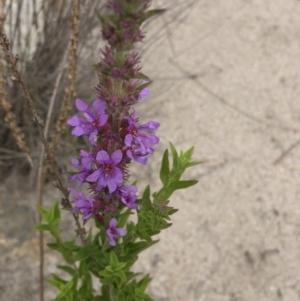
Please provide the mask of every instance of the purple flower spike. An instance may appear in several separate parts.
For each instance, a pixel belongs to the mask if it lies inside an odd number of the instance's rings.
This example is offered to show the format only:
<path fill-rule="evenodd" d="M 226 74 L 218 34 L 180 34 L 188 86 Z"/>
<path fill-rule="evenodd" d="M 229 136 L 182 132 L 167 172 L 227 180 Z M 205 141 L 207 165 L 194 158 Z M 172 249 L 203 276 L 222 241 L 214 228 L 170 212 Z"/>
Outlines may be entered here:
<path fill-rule="evenodd" d="M 68 124 L 75 127 L 71 133 L 76 136 L 80 136 L 84 134 L 90 134 L 89 140 L 92 145 L 95 145 L 95 138 L 101 126 L 102 126 L 108 121 L 108 116 L 105 112 L 105 104 L 102 100 L 98 99 L 93 102 L 93 110 L 86 103 L 79 99 L 76 99 L 76 106 L 78 110 L 84 112 L 83 114 L 86 120 L 83 119 L 75 115 L 70 119 L 68 120 Z"/>
<path fill-rule="evenodd" d="M 82 219 L 85 220 L 92 216 L 95 212 L 94 201 L 93 197 L 91 196 L 87 199 L 84 194 L 85 193 L 78 194 L 76 190 L 72 189 L 71 188 L 71 193 L 74 197 L 76 199 L 71 202 L 75 204 L 75 205 L 74 209 L 70 212 L 72 213 L 76 213 L 74 212 L 81 211 L 83 214 Z"/>
<path fill-rule="evenodd" d="M 117 220 L 114 218 L 112 218 L 109 223 L 109 227 L 106 229 L 106 233 L 108 238 L 108 241 L 109 245 L 114 246 L 116 246 L 116 242 L 115 239 L 120 236 L 124 236 L 127 234 L 127 230 L 122 228 L 116 228 L 117 224 Z"/>
<path fill-rule="evenodd" d="M 110 194 L 116 190 L 118 184 L 123 181 L 123 175 L 121 171 L 116 165 L 122 160 L 122 150 L 117 150 L 109 156 L 106 151 L 101 150 L 97 154 L 96 161 L 102 165 L 101 167 L 94 171 L 91 175 L 87 177 L 86 181 L 94 182 L 98 181 L 97 189 L 101 189 L 108 186 Z"/>

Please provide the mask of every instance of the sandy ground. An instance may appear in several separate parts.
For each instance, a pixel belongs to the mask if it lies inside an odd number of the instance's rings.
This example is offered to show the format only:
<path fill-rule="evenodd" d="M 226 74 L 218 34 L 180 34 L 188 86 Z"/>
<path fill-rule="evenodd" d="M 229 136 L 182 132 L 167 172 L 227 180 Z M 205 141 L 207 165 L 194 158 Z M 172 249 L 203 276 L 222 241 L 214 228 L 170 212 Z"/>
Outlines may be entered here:
<path fill-rule="evenodd" d="M 159 235 L 161 242 L 142 254 L 136 270 L 151 274 L 153 278 L 149 288 L 150 293 L 156 301 L 282 301 L 300 301 L 300 187 L 299 183 L 300 159 L 300 107 L 299 103 L 300 61 L 300 0 L 241 0 L 215 1 L 201 0 L 195 1 L 179 0 L 167 2 L 172 9 L 162 17 L 148 26 L 148 39 L 144 46 L 144 73 L 153 78 L 154 83 L 151 87 L 151 96 L 144 100 L 137 108 L 142 120 L 156 119 L 162 124 L 159 132 L 161 143 L 151 160 L 149 169 L 134 169 L 133 177 L 139 177 L 142 188 L 149 181 L 156 187 L 160 187 L 157 178 L 160 158 L 169 141 L 184 150 L 195 145 L 195 159 L 206 160 L 205 164 L 190 170 L 186 176 L 200 180 L 198 185 L 186 191 L 175 193 L 171 204 L 180 210 L 173 217 L 173 226 Z M 1 252 L 0 289 L 0 300 L 6 301 L 23 300 L 36 300 L 38 263 L 37 258 L 37 241 L 31 229 L 33 215 L 28 206 L 34 203 L 34 194 L 20 192 L 10 179 L 6 179 L 0 191 L 1 206 L 0 237 Z M 46 267 L 48 275 L 56 270 L 57 258 L 49 253 Z M 50 301 L 53 292 L 47 288 L 47 295 Z M 49 189 L 48 198 L 54 197 Z M 156 1 L 163 5 L 164 1 Z"/>

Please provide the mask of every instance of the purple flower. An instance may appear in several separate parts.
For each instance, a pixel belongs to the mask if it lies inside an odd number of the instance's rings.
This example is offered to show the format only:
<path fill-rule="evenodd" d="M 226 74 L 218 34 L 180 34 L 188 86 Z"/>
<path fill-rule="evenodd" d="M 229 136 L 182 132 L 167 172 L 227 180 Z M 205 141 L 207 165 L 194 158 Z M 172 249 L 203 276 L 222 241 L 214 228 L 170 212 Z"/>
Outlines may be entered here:
<path fill-rule="evenodd" d="M 91 165 L 94 159 L 91 154 L 81 149 L 80 154 L 83 157 L 80 164 L 80 161 L 76 158 L 72 158 L 71 163 L 78 168 L 80 168 L 80 172 L 77 173 L 70 177 L 69 180 L 71 182 L 78 180 L 79 181 L 79 185 L 77 186 L 81 187 L 83 183 L 89 175 L 93 172 L 91 168 Z"/>
<path fill-rule="evenodd" d="M 130 116 L 129 116 L 124 117 L 128 124 L 126 129 L 127 133 L 125 137 L 125 142 L 126 146 L 131 147 L 130 151 L 127 155 L 131 158 L 137 156 L 145 156 L 154 152 L 154 149 L 150 147 L 150 145 L 159 144 L 159 138 L 153 134 L 147 135 L 141 132 L 145 130 L 150 131 L 157 129 L 159 126 L 159 122 L 151 121 L 145 124 L 138 126 L 136 124 L 138 120 L 134 111 Z"/>
<path fill-rule="evenodd" d="M 132 145 L 128 147 L 126 151 L 126 154 L 130 159 L 134 160 L 139 163 L 145 165 L 147 164 L 148 160 L 146 156 L 149 153 L 142 153 L 140 149 L 140 147 L 129 144 Z"/>
<path fill-rule="evenodd" d="M 86 120 L 83 119 L 75 115 L 70 119 L 68 120 L 68 124 L 75 127 L 71 133 L 76 136 L 80 136 L 84 134 L 90 134 L 89 140 L 92 145 L 95 145 L 95 138 L 101 126 L 102 126 L 108 121 L 108 116 L 105 112 L 105 104 L 102 100 L 98 99 L 93 102 L 93 106 L 94 110 L 89 107 L 86 103 L 79 99 L 76 99 L 76 106 L 78 110 L 84 112 L 83 114 Z"/>
<path fill-rule="evenodd" d="M 117 224 L 117 220 L 114 218 L 112 218 L 109 223 L 109 227 L 106 229 L 106 233 L 108 238 L 108 243 L 112 246 L 116 246 L 116 242 L 115 239 L 119 236 L 124 236 L 127 234 L 127 230 L 122 228 L 116 228 Z"/>
<path fill-rule="evenodd" d="M 87 219 L 95 213 L 94 200 L 92 196 L 89 196 L 88 200 L 87 198 L 86 198 L 84 193 L 78 194 L 76 190 L 72 189 L 71 188 L 71 193 L 75 198 L 76 199 L 71 202 L 75 204 L 75 208 L 70 212 L 72 213 L 76 213 L 74 212 L 80 211 L 84 214 L 83 215 L 82 219 L 85 220 Z"/>
<path fill-rule="evenodd" d="M 149 95 L 149 89 L 146 88 L 144 89 L 140 92 L 138 99 L 138 102 L 142 99 Z"/>
<path fill-rule="evenodd" d="M 132 186 L 124 185 L 126 186 L 121 186 L 117 188 L 117 193 L 120 197 L 123 204 L 130 209 L 137 209 L 138 207 L 136 203 L 135 202 L 137 198 L 137 197 L 136 193 L 138 189 L 136 186 Z"/>
<path fill-rule="evenodd" d="M 101 167 L 94 171 L 91 175 L 87 177 L 86 181 L 94 182 L 98 181 L 97 189 L 101 189 L 108 186 L 110 194 L 116 190 L 118 184 L 123 181 L 123 175 L 121 171 L 116 165 L 122 160 L 122 150 L 117 150 L 109 156 L 106 151 L 101 150 L 97 154 L 96 161 L 102 165 Z"/>

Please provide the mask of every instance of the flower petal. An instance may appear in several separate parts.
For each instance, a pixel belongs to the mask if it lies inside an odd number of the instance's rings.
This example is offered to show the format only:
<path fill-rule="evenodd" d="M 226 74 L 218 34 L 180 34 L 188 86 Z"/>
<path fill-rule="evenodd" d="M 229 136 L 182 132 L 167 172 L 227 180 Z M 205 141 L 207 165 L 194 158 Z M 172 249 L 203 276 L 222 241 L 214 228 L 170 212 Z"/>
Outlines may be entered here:
<path fill-rule="evenodd" d="M 150 121 L 146 124 L 141 125 L 137 128 L 139 129 L 146 130 L 156 130 L 160 125 L 161 124 L 155 121 Z"/>
<path fill-rule="evenodd" d="M 107 152 L 102 150 L 98 152 L 96 158 L 96 159 L 98 162 L 103 164 L 104 163 L 108 162 L 109 160 L 109 156 Z"/>
<path fill-rule="evenodd" d="M 109 243 L 108 241 L 109 245 L 113 246 L 116 246 L 116 242 L 115 241 L 113 238 L 109 238 Z"/>
<path fill-rule="evenodd" d="M 117 231 L 120 236 L 125 236 L 127 234 L 127 230 L 123 228 L 116 228 Z"/>
<path fill-rule="evenodd" d="M 107 185 L 109 189 L 109 193 L 111 193 L 115 191 L 117 187 L 117 182 L 116 184 L 115 180 L 111 179 L 107 179 Z"/>
<path fill-rule="evenodd" d="M 68 124 L 72 126 L 79 126 L 81 122 L 81 119 L 77 116 L 76 115 L 74 116 L 67 121 Z"/>
<path fill-rule="evenodd" d="M 98 133 L 98 132 L 99 131 L 95 130 L 90 134 L 89 139 L 89 143 L 90 141 L 91 145 L 95 145 L 96 143 L 96 137 Z"/>
<path fill-rule="evenodd" d="M 80 163 L 78 159 L 76 158 L 72 158 L 71 161 L 74 166 L 79 167 L 80 167 Z"/>
<path fill-rule="evenodd" d="M 94 182 L 98 180 L 101 174 L 101 170 L 98 169 L 95 171 L 85 179 L 89 182 Z"/>
<path fill-rule="evenodd" d="M 102 126 L 107 123 L 108 117 L 108 115 L 106 114 L 100 114 L 97 119 L 98 119 L 99 123 L 99 126 Z"/>
<path fill-rule="evenodd" d="M 85 132 L 83 128 L 82 127 L 78 127 L 78 126 L 74 128 L 71 133 L 72 133 L 72 135 L 76 136 L 80 136 L 84 134 Z"/>
<path fill-rule="evenodd" d="M 80 196 L 76 190 L 72 188 L 70 188 L 70 191 L 72 195 L 76 198 L 80 198 Z"/>
<path fill-rule="evenodd" d="M 138 100 L 139 101 L 149 95 L 149 89 L 146 88 L 142 90 L 139 95 Z"/>
<path fill-rule="evenodd" d="M 104 113 L 105 111 L 105 107 L 106 107 L 104 102 L 102 100 L 98 99 L 94 101 L 92 105 L 98 114 L 100 113 Z"/>
<path fill-rule="evenodd" d="M 126 146 L 131 146 L 133 141 L 133 136 L 131 134 L 127 134 L 125 138 L 125 142 L 124 140 Z"/>
<path fill-rule="evenodd" d="M 122 159 L 123 155 L 121 150 L 116 150 L 113 154 L 112 152 L 111 159 L 114 165 L 117 165 Z"/>
<path fill-rule="evenodd" d="M 109 223 L 109 228 L 115 228 L 117 225 L 117 220 L 114 218 L 112 218 Z"/>
<path fill-rule="evenodd" d="M 80 99 L 76 99 L 75 104 L 76 102 L 76 108 L 80 111 L 86 111 L 87 107 L 88 109 L 88 104 L 87 104 L 81 100 Z"/>

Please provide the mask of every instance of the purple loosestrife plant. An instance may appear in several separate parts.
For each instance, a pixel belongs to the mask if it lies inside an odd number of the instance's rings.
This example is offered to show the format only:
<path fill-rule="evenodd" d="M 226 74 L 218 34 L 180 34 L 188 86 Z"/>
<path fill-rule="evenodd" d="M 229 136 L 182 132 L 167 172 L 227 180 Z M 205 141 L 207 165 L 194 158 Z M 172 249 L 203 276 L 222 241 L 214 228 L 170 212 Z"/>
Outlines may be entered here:
<path fill-rule="evenodd" d="M 81 159 L 73 158 L 72 163 L 78 170 L 69 178 L 69 182 L 77 182 L 78 188 L 82 186 L 88 189 L 88 196 L 76 189 L 71 189 L 73 209 L 65 208 L 76 214 L 81 214 L 84 225 L 89 219 L 94 221 L 97 231 L 89 232 L 85 246 L 78 245 L 75 240 L 62 241 L 59 228 L 60 214 L 58 203 L 48 211 L 39 207 L 44 219 L 37 229 L 50 231 L 57 241 L 48 246 L 60 252 L 68 264 L 59 267 L 70 275 L 70 280 L 64 280 L 55 274 L 49 282 L 60 291 L 56 300 L 74 300 L 129 301 L 152 300 L 145 291 L 150 279 L 147 274 L 137 282 L 136 275 L 129 269 L 138 258 L 139 253 L 157 242 L 152 237 L 171 225 L 169 216 L 178 211 L 168 205 L 170 197 L 175 190 L 190 187 L 198 182 L 194 180 L 184 181 L 180 179 L 186 169 L 201 162 L 192 161 L 193 148 L 179 154 L 170 142 L 173 163 L 169 163 L 169 150 L 165 150 L 159 175 L 163 187 L 158 191 L 151 194 L 149 184 L 142 193 L 138 192 L 138 187 L 130 182 L 130 164 L 132 159 L 143 165 L 147 165 L 148 157 L 154 153 L 154 146 L 159 143 L 159 139 L 153 132 L 159 128 L 159 124 L 156 120 L 141 124 L 133 106 L 149 95 L 148 85 L 152 82 L 141 71 L 139 54 L 134 50 L 134 43 L 143 41 L 144 35 L 140 28 L 142 23 L 152 17 L 164 12 L 163 10 L 149 10 L 150 0 L 109 0 L 106 7 L 107 11 L 104 15 L 97 14 L 102 26 L 102 37 L 108 44 L 101 52 L 101 60 L 95 67 L 98 77 L 98 83 L 96 87 L 97 99 L 90 105 L 79 99 L 74 102 L 79 113 L 68 120 L 74 136 L 87 135 L 89 143 L 79 154 Z M 94 291 L 91 275 L 98 277 L 102 285 L 100 292 Z M 137 222 L 130 221 L 129 216 L 134 213 L 137 215 Z"/>

